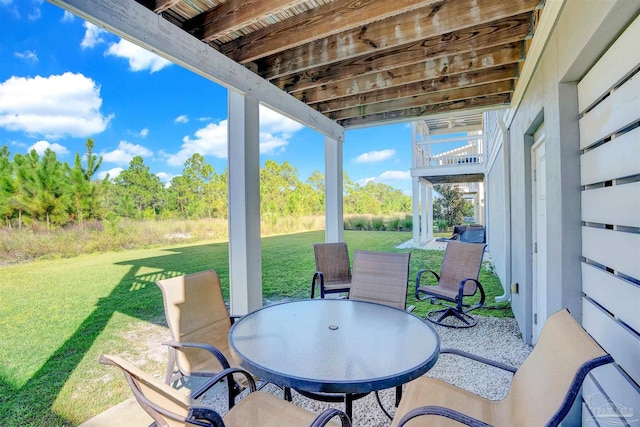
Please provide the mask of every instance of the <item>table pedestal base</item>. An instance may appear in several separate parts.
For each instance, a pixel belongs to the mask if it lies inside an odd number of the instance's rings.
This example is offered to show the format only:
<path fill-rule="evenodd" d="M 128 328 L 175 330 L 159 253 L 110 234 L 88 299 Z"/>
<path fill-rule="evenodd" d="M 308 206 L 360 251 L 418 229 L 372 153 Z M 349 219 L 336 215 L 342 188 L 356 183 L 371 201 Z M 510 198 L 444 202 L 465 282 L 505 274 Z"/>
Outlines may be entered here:
<path fill-rule="evenodd" d="M 364 397 L 371 393 L 346 393 L 348 394 L 338 393 L 310 392 L 296 389 L 296 392 L 308 398 L 315 400 L 327 402 L 345 402 L 345 412 L 350 419 L 352 419 L 352 415 L 353 401 Z M 284 398 L 290 402 L 292 398 L 291 393 L 291 389 L 285 386 L 284 391 Z"/>

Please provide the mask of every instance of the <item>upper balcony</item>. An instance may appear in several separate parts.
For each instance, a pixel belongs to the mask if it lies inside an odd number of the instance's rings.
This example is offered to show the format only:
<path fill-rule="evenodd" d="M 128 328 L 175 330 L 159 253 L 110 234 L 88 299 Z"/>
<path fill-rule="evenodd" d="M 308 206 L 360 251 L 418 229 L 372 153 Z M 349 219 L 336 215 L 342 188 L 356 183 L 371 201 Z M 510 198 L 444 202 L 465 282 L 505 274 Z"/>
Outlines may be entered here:
<path fill-rule="evenodd" d="M 414 122 L 413 131 L 413 162 L 411 175 L 421 177 L 435 184 L 450 183 L 478 182 L 483 181 L 486 159 L 485 140 L 483 130 L 483 113 L 474 113 L 443 118 L 435 118 Z"/>

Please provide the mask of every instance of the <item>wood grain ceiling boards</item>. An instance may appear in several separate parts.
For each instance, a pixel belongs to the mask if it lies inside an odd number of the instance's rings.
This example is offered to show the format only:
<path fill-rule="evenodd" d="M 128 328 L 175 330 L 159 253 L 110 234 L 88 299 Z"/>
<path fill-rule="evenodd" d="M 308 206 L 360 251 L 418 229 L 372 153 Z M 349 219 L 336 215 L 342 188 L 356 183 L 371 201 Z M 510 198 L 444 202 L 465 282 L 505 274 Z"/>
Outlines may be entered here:
<path fill-rule="evenodd" d="M 391 121 L 416 119 L 444 113 L 453 114 L 471 109 L 506 107 L 510 101 L 543 5 L 543 0 L 217 0 L 136 0 L 166 19 L 345 127 L 369 126 Z"/>

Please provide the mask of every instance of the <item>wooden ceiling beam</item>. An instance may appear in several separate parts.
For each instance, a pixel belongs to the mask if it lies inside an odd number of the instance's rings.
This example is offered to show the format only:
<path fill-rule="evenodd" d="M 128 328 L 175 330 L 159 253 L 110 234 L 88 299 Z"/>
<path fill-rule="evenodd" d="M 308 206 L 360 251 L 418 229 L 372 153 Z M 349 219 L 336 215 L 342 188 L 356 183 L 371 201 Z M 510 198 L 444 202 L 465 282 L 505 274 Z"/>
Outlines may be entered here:
<path fill-rule="evenodd" d="M 244 63 L 290 49 L 292 53 L 286 58 L 297 61 L 297 69 L 304 69 L 359 56 L 379 50 L 414 42 L 446 33 L 519 14 L 529 12 L 537 6 L 540 0 L 515 0 L 507 2 L 497 2 L 493 0 L 442 0 L 435 4 L 406 13 L 381 20 L 375 20 L 361 15 L 357 21 L 364 24 L 336 34 L 336 30 L 341 26 L 335 23 L 336 17 L 305 21 L 301 18 L 293 18 L 283 22 L 283 26 L 288 22 L 296 20 L 295 25 L 285 30 L 280 29 L 276 24 L 225 44 L 220 47 L 221 52 L 238 62 Z M 388 9 L 390 5 L 403 4 L 406 2 L 382 0 Z M 288 62 L 278 61 L 283 64 Z"/>
<path fill-rule="evenodd" d="M 210 42 L 230 32 L 239 30 L 267 16 L 277 14 L 300 3 L 302 0 L 228 0 L 214 8 L 194 17 L 183 24 L 183 29 L 205 42 Z"/>
<path fill-rule="evenodd" d="M 370 73 L 384 71 L 425 61 L 431 59 L 452 55 L 524 40 L 529 32 L 530 24 L 529 14 L 522 14 L 515 17 L 505 19 L 475 27 L 465 29 L 420 41 L 398 48 L 387 49 L 360 57 L 316 68 L 271 80 L 268 75 L 275 72 L 275 68 L 271 69 L 266 73 L 258 73 L 264 78 L 268 79 L 274 84 L 284 90 L 293 91 L 303 90 Z M 286 64 L 276 68 L 279 72 L 283 72 L 285 67 L 292 72 L 293 67 Z M 256 63 L 258 70 L 267 66 L 262 60 Z"/>
<path fill-rule="evenodd" d="M 425 106 L 430 106 L 455 101 L 459 101 L 483 96 L 487 96 L 508 93 L 513 91 L 513 82 L 510 80 L 506 80 L 477 86 L 467 87 L 440 92 L 417 95 L 372 104 L 349 108 L 328 113 L 326 116 L 333 120 L 343 120 L 349 118 L 367 116 L 387 112 Z"/>
<path fill-rule="evenodd" d="M 155 5 L 153 8 L 154 12 L 159 13 L 171 8 L 178 4 L 181 0 L 155 0 Z"/>
<path fill-rule="evenodd" d="M 369 115 L 362 117 L 356 117 L 337 121 L 346 129 L 360 127 L 364 127 L 392 122 L 407 121 L 430 115 L 443 114 L 477 108 L 488 108 L 508 105 L 510 100 L 510 94 L 499 94 L 468 99 L 464 100 L 426 106 L 417 107 L 400 110 Z"/>
<path fill-rule="evenodd" d="M 394 87 L 425 80 L 441 78 L 448 75 L 481 70 L 514 63 L 523 60 L 524 49 L 523 42 L 503 45 L 498 48 L 491 48 L 458 55 L 454 55 L 394 69 L 383 72 L 364 75 L 353 79 L 344 80 L 333 84 L 293 93 L 295 97 L 308 104 L 316 103 L 332 99 L 358 95 L 382 89 Z"/>
<path fill-rule="evenodd" d="M 333 99 L 323 102 L 309 105 L 313 108 L 325 114 L 329 112 L 387 101 L 395 99 L 414 96 L 418 94 L 425 94 L 458 89 L 467 86 L 473 86 L 501 81 L 514 79 L 518 69 L 515 63 L 486 70 L 480 70 L 445 76 L 440 78 L 417 82 L 397 87 L 367 93 L 355 96 Z"/>
<path fill-rule="evenodd" d="M 409 12 L 433 3 L 439 4 L 444 0 L 404 0 L 400 1 L 378 0 L 348 0 L 344 1 L 333 1 L 251 33 L 239 39 L 233 40 L 221 46 L 221 51 L 239 63 L 244 63 L 331 35 L 352 29 L 369 25 L 372 21 L 379 21 L 402 13 Z"/>

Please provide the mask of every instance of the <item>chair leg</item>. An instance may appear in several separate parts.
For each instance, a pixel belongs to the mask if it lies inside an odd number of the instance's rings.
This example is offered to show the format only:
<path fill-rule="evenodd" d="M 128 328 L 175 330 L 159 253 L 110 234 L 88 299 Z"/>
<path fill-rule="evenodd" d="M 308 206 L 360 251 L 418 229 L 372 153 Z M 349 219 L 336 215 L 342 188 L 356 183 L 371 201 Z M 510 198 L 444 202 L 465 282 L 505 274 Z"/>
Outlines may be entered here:
<path fill-rule="evenodd" d="M 454 307 L 449 307 L 445 309 L 433 310 L 427 313 L 426 319 L 435 324 L 442 326 L 454 328 L 467 328 L 475 326 L 477 323 L 477 319 L 466 313 L 458 310 Z M 459 320 L 463 324 L 449 324 L 443 323 L 443 320 L 452 316 Z"/>
<path fill-rule="evenodd" d="M 292 401 L 292 399 L 291 388 L 287 387 L 284 387 L 283 392 L 284 390 L 284 399 L 290 402 Z"/>

